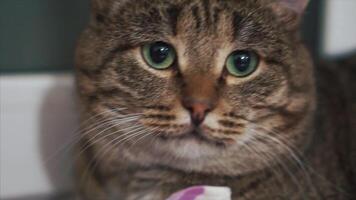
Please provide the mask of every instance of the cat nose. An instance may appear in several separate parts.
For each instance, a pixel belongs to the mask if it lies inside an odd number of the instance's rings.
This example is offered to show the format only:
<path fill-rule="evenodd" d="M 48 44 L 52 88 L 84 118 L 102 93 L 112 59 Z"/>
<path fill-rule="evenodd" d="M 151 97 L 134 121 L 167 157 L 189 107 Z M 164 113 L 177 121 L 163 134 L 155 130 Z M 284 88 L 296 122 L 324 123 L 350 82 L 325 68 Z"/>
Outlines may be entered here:
<path fill-rule="evenodd" d="M 196 126 L 199 126 L 204 120 L 208 112 L 210 112 L 212 109 L 212 105 L 209 101 L 190 99 L 188 98 L 183 100 L 183 105 L 190 113 L 192 123 Z"/>

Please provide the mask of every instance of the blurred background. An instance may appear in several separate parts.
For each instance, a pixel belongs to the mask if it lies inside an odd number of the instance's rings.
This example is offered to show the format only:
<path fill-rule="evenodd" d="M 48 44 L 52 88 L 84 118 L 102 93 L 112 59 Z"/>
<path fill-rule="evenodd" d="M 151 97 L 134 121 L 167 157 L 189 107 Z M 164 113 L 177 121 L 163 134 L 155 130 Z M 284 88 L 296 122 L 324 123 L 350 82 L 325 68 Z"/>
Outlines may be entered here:
<path fill-rule="evenodd" d="M 74 50 L 77 38 L 85 26 L 89 17 L 89 0 L 0 0 L 0 126 L 0 199 L 7 200 L 25 200 L 66 199 L 71 187 L 69 143 L 74 139 L 76 130 L 78 126 L 75 103 L 75 96 L 73 80 L 73 64 Z M 312 0 L 306 13 L 303 28 L 304 38 L 316 60 L 324 59 L 331 60 L 342 58 L 356 51 L 356 0 Z"/>

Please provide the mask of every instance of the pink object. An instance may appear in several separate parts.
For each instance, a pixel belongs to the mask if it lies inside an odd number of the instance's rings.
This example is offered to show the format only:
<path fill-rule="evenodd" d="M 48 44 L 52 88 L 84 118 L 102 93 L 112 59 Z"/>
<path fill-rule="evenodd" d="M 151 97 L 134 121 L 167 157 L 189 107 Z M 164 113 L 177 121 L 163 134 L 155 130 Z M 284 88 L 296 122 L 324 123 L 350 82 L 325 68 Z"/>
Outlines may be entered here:
<path fill-rule="evenodd" d="M 203 186 L 195 186 L 180 191 L 176 193 L 175 193 L 170 197 L 166 200 L 231 200 L 231 192 L 230 188 L 224 187 Z"/>

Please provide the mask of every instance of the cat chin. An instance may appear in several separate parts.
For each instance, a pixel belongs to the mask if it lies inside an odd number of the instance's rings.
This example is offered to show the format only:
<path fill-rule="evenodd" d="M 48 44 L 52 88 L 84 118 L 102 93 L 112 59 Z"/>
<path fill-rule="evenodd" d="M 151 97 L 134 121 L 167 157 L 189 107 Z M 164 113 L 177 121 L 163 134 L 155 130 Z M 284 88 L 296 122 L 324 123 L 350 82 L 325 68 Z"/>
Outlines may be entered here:
<path fill-rule="evenodd" d="M 253 172 L 261 169 L 264 167 L 263 162 L 259 162 L 256 158 L 252 157 L 238 144 L 235 145 L 228 148 L 223 148 L 206 142 L 202 142 L 195 139 L 185 138 L 186 139 L 174 140 L 154 140 L 156 143 L 141 143 L 141 146 L 136 148 L 131 148 L 127 150 L 120 151 L 120 160 L 127 164 L 131 163 L 137 165 L 148 167 L 157 166 L 162 166 L 188 172 L 206 173 L 220 175 L 231 175 L 235 176 Z M 144 151 L 141 149 L 147 149 Z"/>
<path fill-rule="evenodd" d="M 151 162 L 152 165 L 168 166 L 168 167 L 184 171 L 191 172 L 206 173 L 220 175 L 239 175 L 256 171 L 262 168 L 259 162 L 253 163 L 246 168 L 244 157 L 245 152 L 241 154 L 239 146 L 232 147 L 228 149 L 214 146 L 208 143 L 204 143 L 191 139 L 178 142 L 172 142 L 173 145 L 169 148 L 164 147 L 156 149 L 156 151 L 163 152 L 162 157 L 153 156 Z"/>
<path fill-rule="evenodd" d="M 229 151 L 237 151 L 240 145 L 235 142 L 235 145 L 231 143 L 229 145 L 222 140 L 214 139 L 201 135 L 187 132 L 178 136 L 164 137 L 159 137 L 155 138 L 153 143 L 145 148 L 146 149 L 145 153 L 151 154 L 159 160 L 156 161 L 162 161 L 161 157 L 162 158 L 168 158 L 164 160 L 172 160 L 172 162 L 193 163 L 202 161 L 203 162 L 209 162 L 209 160 L 217 158 Z"/>
<path fill-rule="evenodd" d="M 173 139 L 178 141 L 171 141 L 173 148 L 171 148 L 173 156 L 174 156 L 179 159 L 185 159 L 190 160 L 203 159 L 204 157 L 217 155 L 221 150 L 218 148 L 222 148 L 217 146 L 212 142 L 207 140 L 193 137 L 185 137 L 187 138 Z"/>
<path fill-rule="evenodd" d="M 183 134 L 178 137 L 167 137 L 161 138 L 159 137 L 151 138 L 151 141 L 142 142 L 139 146 L 132 146 L 126 149 L 123 149 L 119 152 L 124 153 L 125 162 L 149 167 L 154 166 L 163 166 L 189 172 L 195 172 L 208 173 L 222 175 L 240 175 L 260 170 L 266 167 L 266 161 L 271 164 L 275 161 L 269 160 L 262 160 L 252 154 L 245 148 L 243 148 L 245 142 L 249 140 L 247 136 L 242 138 L 233 144 L 227 145 L 218 145 L 208 139 L 203 139 L 191 134 Z"/>

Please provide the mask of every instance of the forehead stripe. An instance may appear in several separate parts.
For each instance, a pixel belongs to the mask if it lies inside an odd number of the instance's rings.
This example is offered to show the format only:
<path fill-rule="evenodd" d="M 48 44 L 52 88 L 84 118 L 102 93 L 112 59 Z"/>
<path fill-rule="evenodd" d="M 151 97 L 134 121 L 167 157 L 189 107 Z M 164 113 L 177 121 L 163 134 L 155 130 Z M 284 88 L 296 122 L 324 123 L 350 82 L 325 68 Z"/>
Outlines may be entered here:
<path fill-rule="evenodd" d="M 198 6 L 194 6 L 192 9 L 192 15 L 194 19 L 196 22 L 196 29 L 200 29 L 202 22 L 202 21 L 201 17 L 199 13 L 199 8 Z"/>
<path fill-rule="evenodd" d="M 171 25 L 173 35 L 177 35 L 177 22 L 182 9 L 180 7 L 174 6 L 172 6 L 168 8 L 167 11 L 170 25 Z"/>
<path fill-rule="evenodd" d="M 239 32 L 239 28 L 241 27 L 242 18 L 240 14 L 239 13 L 235 11 L 234 13 L 233 11 L 232 18 L 232 23 L 233 33 L 232 33 L 233 35 L 232 36 L 233 40 L 236 40 L 237 37 Z"/>
<path fill-rule="evenodd" d="M 210 10 L 210 1 L 208 0 L 203 0 L 202 4 L 203 2 L 203 4 L 205 16 L 205 21 L 208 27 L 211 23 Z"/>

